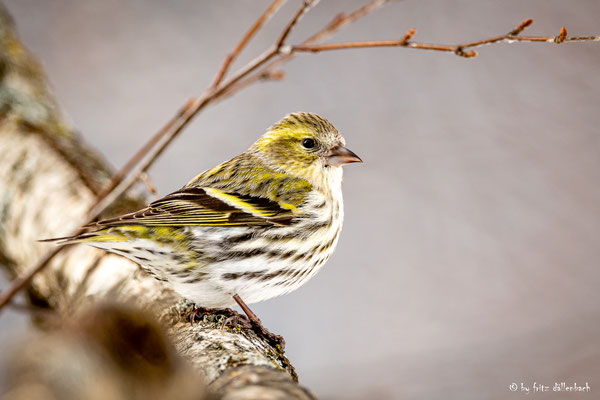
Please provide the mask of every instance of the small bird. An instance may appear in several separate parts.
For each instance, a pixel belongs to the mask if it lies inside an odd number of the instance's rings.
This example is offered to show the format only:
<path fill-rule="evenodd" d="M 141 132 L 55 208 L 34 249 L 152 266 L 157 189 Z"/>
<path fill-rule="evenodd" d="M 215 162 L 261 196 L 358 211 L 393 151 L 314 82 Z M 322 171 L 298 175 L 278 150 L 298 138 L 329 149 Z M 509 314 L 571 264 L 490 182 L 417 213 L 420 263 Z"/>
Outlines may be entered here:
<path fill-rule="evenodd" d="M 222 308 L 239 303 L 251 320 L 257 317 L 244 305 L 276 297 L 297 289 L 315 275 L 332 254 L 337 243 L 343 220 L 342 165 L 363 160 L 346 148 L 344 138 L 329 121 L 313 113 L 294 113 L 288 115 L 273 126 L 245 152 L 197 176 L 181 189 L 153 202 L 147 207 L 136 212 L 96 222 L 87 226 L 96 230 L 65 239 L 63 243 L 85 243 L 123 256 L 137 263 L 151 275 L 169 285 L 182 296 L 203 307 Z"/>

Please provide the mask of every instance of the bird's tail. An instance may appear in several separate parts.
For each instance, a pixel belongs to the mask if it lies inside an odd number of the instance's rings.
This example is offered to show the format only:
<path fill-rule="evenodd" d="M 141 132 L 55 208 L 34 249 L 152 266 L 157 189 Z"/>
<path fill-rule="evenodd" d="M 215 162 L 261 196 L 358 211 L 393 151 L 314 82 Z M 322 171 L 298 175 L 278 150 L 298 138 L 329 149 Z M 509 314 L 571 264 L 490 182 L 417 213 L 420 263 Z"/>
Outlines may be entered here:
<path fill-rule="evenodd" d="M 61 237 L 36 240 L 39 242 L 52 242 L 56 243 L 60 245 L 78 243 L 93 240 L 98 238 L 98 232 L 92 232 L 90 233 L 84 233 L 72 236 Z"/>
<path fill-rule="evenodd" d="M 91 232 L 87 232 L 71 236 L 38 240 L 38 242 L 54 242 L 61 245 L 79 243 L 102 242 L 117 242 L 143 238 L 150 238 L 148 231 L 149 228 L 144 226 L 131 226 L 109 227 Z"/>

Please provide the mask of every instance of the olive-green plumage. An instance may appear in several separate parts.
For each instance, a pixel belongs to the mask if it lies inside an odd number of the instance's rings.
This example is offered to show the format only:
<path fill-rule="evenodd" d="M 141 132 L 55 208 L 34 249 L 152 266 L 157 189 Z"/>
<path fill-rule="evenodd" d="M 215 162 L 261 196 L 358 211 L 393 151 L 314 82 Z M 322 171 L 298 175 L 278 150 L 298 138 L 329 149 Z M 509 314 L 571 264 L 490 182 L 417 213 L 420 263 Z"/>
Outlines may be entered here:
<path fill-rule="evenodd" d="M 66 240 L 66 242 L 83 242 L 130 258 L 159 279 L 165 281 L 181 294 L 203 306 L 217 307 L 233 305 L 232 295 L 237 294 L 250 304 L 294 290 L 313 276 L 329 257 L 337 242 L 343 218 L 341 186 L 343 164 L 361 160 L 344 147 L 346 142 L 333 125 L 320 116 L 310 113 L 295 113 L 287 116 L 273 126 L 244 153 L 198 175 L 180 190 L 155 201 L 142 210 L 92 224 L 87 227 L 95 230 Z"/>

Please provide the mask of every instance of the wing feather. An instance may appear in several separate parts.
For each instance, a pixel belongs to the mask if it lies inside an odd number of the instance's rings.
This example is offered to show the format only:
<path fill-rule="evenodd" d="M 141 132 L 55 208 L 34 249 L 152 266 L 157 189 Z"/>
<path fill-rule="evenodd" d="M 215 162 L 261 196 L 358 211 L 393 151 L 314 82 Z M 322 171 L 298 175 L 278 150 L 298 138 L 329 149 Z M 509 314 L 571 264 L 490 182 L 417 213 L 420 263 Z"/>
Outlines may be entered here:
<path fill-rule="evenodd" d="M 101 221 L 89 225 L 103 228 L 112 226 L 129 225 L 164 226 L 259 226 L 290 225 L 293 217 L 293 212 L 280 206 L 277 202 L 266 198 L 225 192 L 218 189 L 210 188 L 187 187 L 155 201 L 142 210 L 115 218 Z"/>

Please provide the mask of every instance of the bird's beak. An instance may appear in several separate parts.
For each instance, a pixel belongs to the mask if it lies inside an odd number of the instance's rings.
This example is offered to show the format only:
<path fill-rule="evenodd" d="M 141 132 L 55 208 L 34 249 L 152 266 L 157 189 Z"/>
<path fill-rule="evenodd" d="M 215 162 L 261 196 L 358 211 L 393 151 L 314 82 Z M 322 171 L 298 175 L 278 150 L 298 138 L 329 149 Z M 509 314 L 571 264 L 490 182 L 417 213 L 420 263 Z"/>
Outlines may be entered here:
<path fill-rule="evenodd" d="M 332 149 L 332 150 L 326 157 L 328 165 L 337 166 L 343 165 L 348 163 L 359 162 L 363 161 L 354 153 L 345 147 L 339 145 Z"/>

